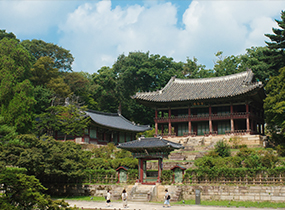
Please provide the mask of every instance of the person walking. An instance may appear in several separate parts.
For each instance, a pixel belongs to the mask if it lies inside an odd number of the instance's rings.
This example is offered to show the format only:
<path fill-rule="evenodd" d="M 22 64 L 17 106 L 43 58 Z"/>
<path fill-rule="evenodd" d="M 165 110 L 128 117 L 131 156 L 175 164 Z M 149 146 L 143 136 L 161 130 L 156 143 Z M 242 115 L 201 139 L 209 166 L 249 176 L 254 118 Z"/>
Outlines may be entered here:
<path fill-rule="evenodd" d="M 122 195 L 121 195 L 123 203 L 123 207 L 126 208 L 127 208 L 127 193 L 125 189 L 122 191 Z"/>
<path fill-rule="evenodd" d="M 165 199 L 163 207 L 170 207 L 170 197 L 169 193 L 167 189 L 165 189 L 165 196 L 164 197 Z"/>
<path fill-rule="evenodd" d="M 111 206 L 111 194 L 110 190 L 107 190 L 106 201 L 106 206 L 109 207 Z"/>

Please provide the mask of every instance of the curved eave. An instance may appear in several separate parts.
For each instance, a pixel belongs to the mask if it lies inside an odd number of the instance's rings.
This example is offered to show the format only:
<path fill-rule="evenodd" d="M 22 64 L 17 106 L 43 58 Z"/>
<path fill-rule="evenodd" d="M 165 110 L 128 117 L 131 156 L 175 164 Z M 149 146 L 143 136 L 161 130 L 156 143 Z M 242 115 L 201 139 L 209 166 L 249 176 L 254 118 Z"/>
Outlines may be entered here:
<path fill-rule="evenodd" d="M 181 100 L 162 101 L 146 100 L 137 98 L 133 98 L 138 102 L 146 106 L 151 107 L 156 107 L 167 106 L 175 104 L 178 105 L 182 105 L 186 104 L 188 105 L 192 103 L 199 102 L 209 102 L 214 101 L 216 102 L 228 100 L 232 100 L 239 99 L 245 97 L 249 97 L 254 94 L 262 92 L 262 93 L 258 95 L 262 97 L 263 100 L 265 98 L 264 89 L 257 87 L 249 91 L 235 95 L 230 95 L 223 97 L 202 98 L 189 99 Z"/>
<path fill-rule="evenodd" d="M 146 125 L 137 125 L 131 122 L 122 116 L 118 114 L 111 114 L 101 113 L 93 111 L 94 112 L 89 111 L 87 112 L 86 112 L 93 122 L 98 125 L 107 128 L 117 130 L 127 131 L 134 132 L 143 132 L 151 129 L 151 127 Z"/>

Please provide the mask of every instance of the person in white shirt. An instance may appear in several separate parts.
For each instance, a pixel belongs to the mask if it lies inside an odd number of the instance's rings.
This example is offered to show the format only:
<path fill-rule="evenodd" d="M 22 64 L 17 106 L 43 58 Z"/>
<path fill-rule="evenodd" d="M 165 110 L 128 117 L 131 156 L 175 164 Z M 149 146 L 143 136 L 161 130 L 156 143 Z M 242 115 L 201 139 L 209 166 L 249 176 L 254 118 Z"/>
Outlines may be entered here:
<path fill-rule="evenodd" d="M 122 195 L 121 195 L 123 203 L 123 207 L 126 208 L 127 208 L 127 193 L 125 189 L 122 191 Z"/>
<path fill-rule="evenodd" d="M 110 207 L 111 205 L 111 194 L 110 190 L 107 190 L 106 201 L 106 206 Z"/>
<path fill-rule="evenodd" d="M 170 207 L 170 197 L 169 193 L 167 189 L 165 189 L 165 196 L 164 197 L 165 199 L 163 207 Z"/>

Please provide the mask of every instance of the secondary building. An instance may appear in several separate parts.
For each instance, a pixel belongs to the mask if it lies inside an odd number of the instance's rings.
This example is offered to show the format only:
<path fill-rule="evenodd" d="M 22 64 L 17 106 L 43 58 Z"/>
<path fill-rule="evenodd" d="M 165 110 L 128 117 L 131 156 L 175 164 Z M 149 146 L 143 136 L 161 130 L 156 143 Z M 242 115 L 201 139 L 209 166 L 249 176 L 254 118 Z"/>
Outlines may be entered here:
<path fill-rule="evenodd" d="M 264 118 L 263 101 L 265 97 L 265 91 L 261 82 L 256 82 L 252 70 L 247 71 L 231 75 L 219 77 L 198 79 L 180 79 L 172 77 L 164 88 L 160 90 L 152 92 L 138 92 L 133 98 L 140 103 L 155 109 L 155 115 L 154 119 L 155 125 L 155 134 L 165 136 L 190 136 L 203 135 L 234 134 L 240 134 L 244 133 L 251 134 L 264 134 Z"/>
<path fill-rule="evenodd" d="M 85 113 L 91 118 L 90 126 L 84 131 L 84 135 L 79 137 L 70 136 L 66 139 L 73 140 L 77 143 L 95 144 L 104 145 L 111 142 L 115 144 L 126 142 L 136 139 L 136 134 L 147 130 L 151 130 L 151 127 L 147 125 L 139 125 L 132 122 L 128 120 L 119 113 L 107 113 L 96 111 L 90 110 Z M 60 140 L 64 139 L 64 134 L 57 133 L 56 139 Z"/>

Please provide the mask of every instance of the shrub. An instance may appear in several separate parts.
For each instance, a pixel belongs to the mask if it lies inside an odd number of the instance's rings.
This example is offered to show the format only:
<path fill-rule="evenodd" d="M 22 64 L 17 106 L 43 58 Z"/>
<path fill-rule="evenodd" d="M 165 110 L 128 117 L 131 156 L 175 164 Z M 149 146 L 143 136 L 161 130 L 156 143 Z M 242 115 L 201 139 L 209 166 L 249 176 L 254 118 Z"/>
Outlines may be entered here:
<path fill-rule="evenodd" d="M 131 169 L 137 169 L 138 167 L 138 159 L 130 158 L 123 158 L 119 159 L 115 159 L 111 160 L 111 165 L 113 169 L 117 169 L 118 167 L 123 166 L 127 167 Z"/>
<path fill-rule="evenodd" d="M 230 150 L 230 146 L 223 140 L 221 140 L 216 143 L 214 151 L 217 153 L 218 153 L 219 156 L 224 157 L 229 157 L 231 155 Z"/>
<path fill-rule="evenodd" d="M 255 154 L 255 151 L 251 149 L 246 147 L 241 147 L 243 148 L 240 148 L 239 152 L 235 155 L 244 159 L 252 155 L 253 154 Z"/>
<path fill-rule="evenodd" d="M 161 179 L 162 184 L 171 184 L 173 180 L 173 171 L 171 170 L 162 170 Z"/>

